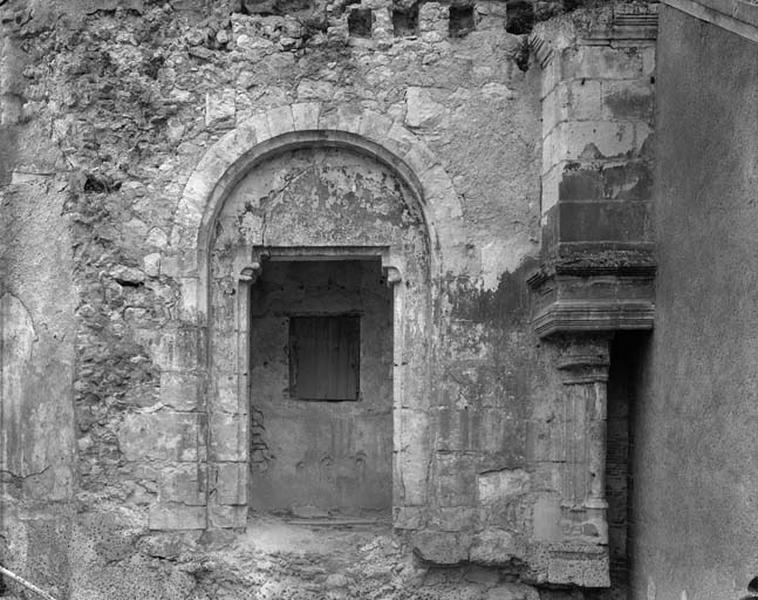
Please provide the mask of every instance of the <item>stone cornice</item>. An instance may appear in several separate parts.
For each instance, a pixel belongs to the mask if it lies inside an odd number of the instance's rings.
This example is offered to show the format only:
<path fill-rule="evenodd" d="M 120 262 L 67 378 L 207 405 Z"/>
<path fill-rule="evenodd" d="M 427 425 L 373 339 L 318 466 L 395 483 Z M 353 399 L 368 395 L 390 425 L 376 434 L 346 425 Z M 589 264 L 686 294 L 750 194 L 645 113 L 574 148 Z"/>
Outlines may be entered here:
<path fill-rule="evenodd" d="M 585 251 L 560 257 L 544 257 L 541 267 L 526 280 L 533 293 L 533 327 L 539 337 L 544 338 L 559 334 L 571 334 L 623 330 L 648 330 L 653 328 L 655 308 L 653 282 L 657 271 L 650 244 L 640 243 L 636 249 L 605 251 L 599 248 L 593 253 Z"/>
<path fill-rule="evenodd" d="M 617 43 L 654 43 L 657 37 L 658 0 L 632 6 L 619 5 L 600 10 L 596 10 L 592 13 L 596 18 L 589 23 L 577 13 L 571 13 L 547 22 L 539 24 L 529 38 L 530 47 L 537 64 L 544 70 L 551 61 L 555 53 L 575 45 L 607 45 Z"/>
<path fill-rule="evenodd" d="M 551 264 L 546 262 L 542 267 L 526 279 L 527 283 L 531 288 L 536 289 L 546 281 L 557 275 L 568 275 L 578 277 L 587 277 L 611 275 L 625 277 L 654 277 L 657 269 L 655 264 L 606 265 L 568 264 Z"/>
<path fill-rule="evenodd" d="M 652 2 L 643 9 L 635 6 L 633 10 L 622 5 L 614 8 L 613 14 L 609 28 L 592 28 L 584 35 L 579 38 L 580 45 L 603 45 L 622 42 L 634 42 L 641 43 L 645 41 L 653 42 L 657 39 L 658 25 L 658 4 Z"/>
<path fill-rule="evenodd" d="M 754 42 L 758 42 L 758 5 L 745 0 L 663 0 L 664 4 L 686 13 L 696 18 L 713 24 Z"/>
<path fill-rule="evenodd" d="M 538 336 L 542 338 L 556 334 L 626 330 L 648 330 L 653 329 L 655 309 L 653 302 L 639 301 L 626 301 L 611 300 L 607 301 L 556 301 L 543 312 L 533 318 L 533 327 Z"/>

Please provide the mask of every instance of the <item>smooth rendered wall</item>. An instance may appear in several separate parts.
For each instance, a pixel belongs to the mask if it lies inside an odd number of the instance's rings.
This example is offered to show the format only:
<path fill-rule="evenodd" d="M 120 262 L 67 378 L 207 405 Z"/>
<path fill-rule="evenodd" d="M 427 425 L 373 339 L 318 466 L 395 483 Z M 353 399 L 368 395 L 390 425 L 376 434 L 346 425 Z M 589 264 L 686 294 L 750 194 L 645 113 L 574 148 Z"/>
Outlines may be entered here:
<path fill-rule="evenodd" d="M 746 594 L 746 585 L 758 572 L 758 438 L 755 433 L 758 420 L 758 140 L 758 44 L 668 7 L 662 7 L 658 43 L 657 100 L 657 164 L 655 201 L 658 259 L 656 322 L 643 399 L 637 411 L 636 437 L 634 577 L 635 599 L 736 599 Z"/>

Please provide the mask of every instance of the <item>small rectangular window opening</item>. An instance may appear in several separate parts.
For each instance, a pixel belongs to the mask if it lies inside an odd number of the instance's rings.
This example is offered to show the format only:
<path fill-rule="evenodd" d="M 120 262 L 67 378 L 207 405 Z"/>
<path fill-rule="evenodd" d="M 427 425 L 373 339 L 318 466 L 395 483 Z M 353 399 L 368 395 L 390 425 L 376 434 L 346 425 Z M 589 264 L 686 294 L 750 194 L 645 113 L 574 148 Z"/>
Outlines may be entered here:
<path fill-rule="evenodd" d="M 295 399 L 321 401 L 354 401 L 359 399 L 360 375 L 360 315 L 331 315 L 329 316 L 291 316 L 289 320 L 289 370 L 290 396 Z"/>
<path fill-rule="evenodd" d="M 353 8 L 348 15 L 348 30 L 350 35 L 356 37 L 371 38 L 373 21 L 373 13 L 371 9 Z"/>
<path fill-rule="evenodd" d="M 393 9 L 392 17 L 393 21 L 393 32 L 396 37 L 403 37 L 414 36 L 418 34 L 418 5 L 414 5 L 406 9 L 401 9 L 397 8 Z"/>
<path fill-rule="evenodd" d="M 449 11 L 449 37 L 462 37 L 475 29 L 474 7 L 470 5 L 468 6 L 450 6 Z"/>

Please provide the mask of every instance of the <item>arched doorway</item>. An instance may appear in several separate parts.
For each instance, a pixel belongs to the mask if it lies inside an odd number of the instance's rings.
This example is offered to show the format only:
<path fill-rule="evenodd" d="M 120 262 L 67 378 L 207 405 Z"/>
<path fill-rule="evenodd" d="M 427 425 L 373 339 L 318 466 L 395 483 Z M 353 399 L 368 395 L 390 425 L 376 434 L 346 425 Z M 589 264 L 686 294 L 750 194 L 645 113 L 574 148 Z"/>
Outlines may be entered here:
<path fill-rule="evenodd" d="M 337 260 L 380 261 L 382 275 L 392 287 L 392 502 L 394 526 L 410 530 L 422 526 L 428 500 L 431 447 L 429 416 L 434 394 L 433 356 L 438 335 L 432 297 L 444 270 L 456 269 L 469 258 L 461 223 L 462 207 L 448 174 L 427 147 L 399 124 L 370 110 L 358 113 L 312 102 L 284 106 L 254 115 L 210 146 L 186 183 L 162 265 L 163 272 L 180 283 L 176 309 L 178 330 L 166 333 L 165 347 L 180 350 L 172 353 L 171 386 L 160 387 L 168 405 L 176 395 L 199 395 L 197 439 L 198 492 L 206 499 L 202 506 L 184 503 L 184 496 L 162 498 L 149 510 L 152 529 L 196 528 L 202 519 L 205 528 L 245 528 L 250 499 L 251 427 L 250 330 L 250 292 L 266 264 L 266 257 L 284 253 L 284 260 L 301 260 L 309 252 L 314 260 L 337 252 Z M 359 210 L 337 210 L 339 203 L 328 202 L 333 211 L 315 211 L 309 216 L 277 206 L 271 215 L 299 215 L 300 222 L 263 220 L 251 210 L 236 215 L 223 216 L 231 196 L 244 188 L 242 181 L 265 181 L 264 170 L 289 152 L 316 152 L 347 157 L 344 167 L 363 165 L 368 184 L 355 175 L 355 191 L 348 178 L 332 188 L 352 193 L 362 187 L 385 186 L 372 210 L 363 210 L 366 198 L 345 193 L 329 196 L 347 201 Z M 254 201 L 252 208 L 278 202 L 273 186 Z M 341 234 L 323 226 L 337 215 Z M 408 226 L 418 234 L 412 244 L 402 234 Z M 230 241 L 215 244 L 228 233 Z"/>
<path fill-rule="evenodd" d="M 249 169 L 227 196 L 213 226 L 209 252 L 210 326 L 211 424 L 232 420 L 245 429 L 249 507 L 261 510 L 287 510 L 305 506 L 325 511 L 390 513 L 391 507 L 408 501 L 400 456 L 413 451 L 407 417 L 418 423 L 430 396 L 428 325 L 430 318 L 430 242 L 420 202 L 404 178 L 392 167 L 364 150 L 343 144 L 332 146 L 316 142 L 270 154 Z M 211 449 L 224 447 L 223 432 L 211 429 Z"/>

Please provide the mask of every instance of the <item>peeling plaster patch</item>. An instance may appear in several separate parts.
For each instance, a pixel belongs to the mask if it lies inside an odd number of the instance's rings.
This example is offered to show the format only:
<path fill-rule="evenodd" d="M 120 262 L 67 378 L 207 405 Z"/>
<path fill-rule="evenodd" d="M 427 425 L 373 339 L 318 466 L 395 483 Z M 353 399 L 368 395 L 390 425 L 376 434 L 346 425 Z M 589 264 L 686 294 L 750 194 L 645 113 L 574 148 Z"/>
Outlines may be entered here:
<path fill-rule="evenodd" d="M 6 293 L 0 299 L 0 323 L 2 327 L 3 343 L 2 347 L 3 383 L 8 373 L 8 366 L 20 363 L 31 358 L 32 344 L 37 338 L 31 315 L 20 300 L 12 294 Z"/>
<path fill-rule="evenodd" d="M 511 100 L 515 98 L 515 93 L 504 84 L 497 82 L 491 82 L 484 85 L 481 91 L 483 96 L 491 100 Z"/>
<path fill-rule="evenodd" d="M 197 457 L 197 445 L 198 433 L 197 416 L 192 413 L 156 412 L 152 414 L 148 413 L 131 414 L 126 417 L 117 434 L 119 445 L 126 459 L 131 461 L 146 460 L 161 460 L 194 461 Z"/>
<path fill-rule="evenodd" d="M 518 469 L 506 469 L 481 473 L 477 476 L 478 484 L 479 499 L 482 504 L 489 504 L 505 497 L 523 493 L 528 490 L 530 477 L 527 472 L 520 468 Z"/>
<path fill-rule="evenodd" d="M 255 245 L 263 244 L 264 240 L 266 215 L 262 215 L 256 214 L 250 210 L 247 210 L 238 216 L 238 227 L 240 235 L 250 244 Z"/>
<path fill-rule="evenodd" d="M 498 289 L 499 279 L 503 272 L 514 272 L 523 260 L 525 256 L 530 254 L 535 248 L 535 244 L 531 240 L 527 232 L 521 232 L 510 238 L 501 240 L 493 240 L 482 246 L 481 251 L 481 275 L 484 289 L 491 290 Z"/>
<path fill-rule="evenodd" d="M 33 347 L 37 337 L 32 317 L 21 301 L 14 295 L 7 293 L 0 297 L 0 333 L 2 341 L 0 345 L 0 407 L 4 426 L 0 433 L 0 439 L 2 451 L 0 469 L 9 471 L 22 476 L 24 462 L 23 445 L 19 439 L 23 431 L 22 414 L 25 384 L 31 364 Z"/>

